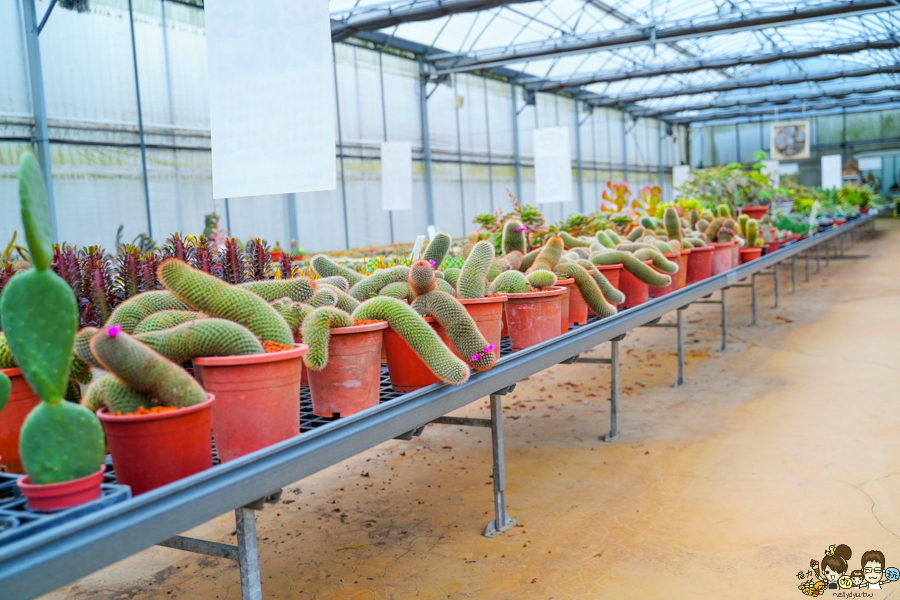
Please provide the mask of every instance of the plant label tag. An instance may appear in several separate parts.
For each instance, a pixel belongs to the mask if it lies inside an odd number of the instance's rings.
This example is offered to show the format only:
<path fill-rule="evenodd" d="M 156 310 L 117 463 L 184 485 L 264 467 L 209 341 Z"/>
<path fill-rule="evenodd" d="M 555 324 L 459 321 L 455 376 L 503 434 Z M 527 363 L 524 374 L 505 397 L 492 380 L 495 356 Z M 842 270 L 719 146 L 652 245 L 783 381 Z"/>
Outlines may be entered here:
<path fill-rule="evenodd" d="M 425 239 L 425 235 L 420 235 L 416 238 L 411 256 L 411 260 L 414 261 L 418 260 L 421 252 L 424 245 Z"/>
<path fill-rule="evenodd" d="M 431 225 L 428 225 L 427 228 L 428 237 L 429 241 L 433 241 L 435 237 L 437 232 L 435 226 Z"/>

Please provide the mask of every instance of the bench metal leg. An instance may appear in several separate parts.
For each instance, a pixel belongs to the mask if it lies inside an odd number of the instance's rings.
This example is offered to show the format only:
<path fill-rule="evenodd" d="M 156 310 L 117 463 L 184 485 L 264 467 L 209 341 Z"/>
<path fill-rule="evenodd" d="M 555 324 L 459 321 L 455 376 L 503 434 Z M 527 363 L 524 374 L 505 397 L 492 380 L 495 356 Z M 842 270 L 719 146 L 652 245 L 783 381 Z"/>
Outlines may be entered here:
<path fill-rule="evenodd" d="M 618 435 L 617 428 L 617 416 L 619 401 L 619 342 L 616 340 L 611 340 L 611 373 L 610 412 L 610 429 L 604 440 L 611 441 Z"/>
<path fill-rule="evenodd" d="M 791 294 L 795 294 L 796 290 L 796 256 L 792 256 L 791 261 Z"/>
<path fill-rule="evenodd" d="M 807 248 L 805 255 L 806 260 L 805 261 L 805 282 L 809 282 L 810 272 L 810 252 Z"/>
<path fill-rule="evenodd" d="M 678 388 L 684 385 L 684 376 L 683 369 L 685 360 L 684 355 L 683 317 L 684 308 L 680 308 L 676 311 L 677 333 L 677 363 L 678 361 L 677 378 L 674 387 Z"/>
<path fill-rule="evenodd" d="M 823 243 L 825 243 L 825 251 L 826 267 L 830 266 L 830 245 L 828 240 L 827 240 Z"/>
<path fill-rule="evenodd" d="M 727 347 L 728 319 L 726 296 L 726 288 L 721 289 L 721 345 L 720 350 L 724 352 Z"/>
<path fill-rule="evenodd" d="M 491 538 L 496 537 L 516 524 L 516 520 L 511 520 L 506 513 L 505 496 L 505 470 L 502 415 L 502 396 L 498 394 L 490 394 L 490 401 L 493 465 L 493 486 L 495 510 L 495 519 L 488 525 L 484 535 Z"/>
<path fill-rule="evenodd" d="M 821 264 L 820 253 L 820 245 L 817 244 L 815 247 L 816 253 L 816 274 L 820 273 Z"/>
<path fill-rule="evenodd" d="M 774 291 L 774 308 L 779 308 L 779 279 L 778 268 L 779 264 L 777 262 L 773 267 Z"/>
<path fill-rule="evenodd" d="M 235 510 L 235 514 L 238 543 L 238 555 L 242 596 L 242 600 L 262 600 L 261 583 L 257 539 L 255 516 L 255 510 L 248 508 L 242 507 Z"/>
<path fill-rule="evenodd" d="M 751 277 L 751 303 L 752 317 L 751 326 L 757 326 L 757 292 L 756 281 L 757 273 L 753 273 Z"/>

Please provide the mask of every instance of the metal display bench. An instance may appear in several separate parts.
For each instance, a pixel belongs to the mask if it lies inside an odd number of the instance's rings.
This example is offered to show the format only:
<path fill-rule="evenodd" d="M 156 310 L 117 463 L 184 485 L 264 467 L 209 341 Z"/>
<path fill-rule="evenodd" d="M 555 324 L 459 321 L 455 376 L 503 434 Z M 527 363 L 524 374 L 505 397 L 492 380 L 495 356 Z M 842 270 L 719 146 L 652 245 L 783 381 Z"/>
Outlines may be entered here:
<path fill-rule="evenodd" d="M 239 563 L 243 600 L 262 599 L 254 512 L 280 497 L 281 488 L 394 438 L 410 439 L 430 423 L 491 428 L 495 514 L 484 535 L 496 537 L 515 523 L 506 514 L 502 410 L 501 399 L 518 381 L 557 364 L 579 361 L 611 365 L 610 428 L 604 437 L 608 442 L 616 438 L 619 395 L 619 342 L 630 330 L 650 325 L 676 328 L 679 366 L 676 387 L 683 385 L 684 344 L 682 311 L 692 303 L 709 302 L 704 299 L 720 291 L 721 316 L 722 350 L 727 338 L 726 289 L 739 286 L 752 287 L 753 321 L 755 325 L 757 302 L 756 278 L 764 274 L 775 278 L 775 307 L 778 303 L 778 264 L 791 262 L 792 290 L 796 288 L 796 258 L 805 253 L 807 281 L 810 273 L 810 252 L 816 253 L 816 273 L 820 270 L 820 246 L 827 260 L 844 257 L 846 248 L 874 228 L 875 212 L 793 244 L 756 260 L 602 320 L 571 328 L 569 332 L 536 346 L 501 357 L 490 371 L 473 374 L 469 381 L 457 387 L 438 383 L 404 395 L 385 390 L 379 405 L 349 417 L 330 420 L 307 415 L 298 436 L 128 500 L 0 546 L 0 589 L 3 600 L 27 600 L 48 592 L 149 547 L 159 545 L 234 560 Z M 183 537 L 178 534 L 234 509 L 238 542 L 236 546 Z M 489 395 L 491 419 L 447 417 L 448 413 Z M 611 358 L 579 358 L 580 354 L 610 340 Z M 661 317 L 676 310 L 676 323 L 660 323 Z"/>

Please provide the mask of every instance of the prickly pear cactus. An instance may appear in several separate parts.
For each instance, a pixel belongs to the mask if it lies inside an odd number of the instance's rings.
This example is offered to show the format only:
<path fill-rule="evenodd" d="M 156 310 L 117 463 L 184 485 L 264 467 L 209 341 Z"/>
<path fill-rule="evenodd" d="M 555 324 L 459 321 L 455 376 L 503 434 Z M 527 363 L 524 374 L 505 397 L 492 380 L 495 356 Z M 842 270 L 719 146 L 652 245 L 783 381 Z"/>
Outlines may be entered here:
<path fill-rule="evenodd" d="M 11 389 L 11 383 L 9 378 L 4 374 L 0 372 L 0 412 L 2 412 L 7 402 L 10 395 Z"/>
<path fill-rule="evenodd" d="M 22 218 L 33 266 L 10 280 L 0 298 L 0 313 L 10 350 L 16 363 L 29 385 L 42 401 L 26 418 L 20 432 L 20 453 L 23 465 L 32 483 L 47 484 L 69 481 L 90 475 L 98 471 L 106 453 L 102 428 L 96 417 L 84 407 L 64 400 L 67 391 L 75 335 L 78 324 L 77 306 L 69 285 L 49 269 L 52 256 L 49 207 L 43 181 L 37 161 L 29 151 L 22 155 L 19 170 L 19 187 Z"/>

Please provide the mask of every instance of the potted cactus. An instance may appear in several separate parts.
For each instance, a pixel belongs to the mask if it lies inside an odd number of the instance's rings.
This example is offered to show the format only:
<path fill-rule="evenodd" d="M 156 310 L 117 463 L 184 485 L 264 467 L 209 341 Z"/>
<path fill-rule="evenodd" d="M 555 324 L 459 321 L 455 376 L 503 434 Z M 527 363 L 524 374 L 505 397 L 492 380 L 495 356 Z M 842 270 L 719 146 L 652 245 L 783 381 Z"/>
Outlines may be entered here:
<path fill-rule="evenodd" d="M 591 255 L 590 262 L 596 265 L 621 265 L 623 269 L 620 275 L 618 288 L 624 295 L 624 299 L 618 306 L 625 308 L 630 308 L 647 301 L 649 297 L 649 286 L 665 287 L 673 283 L 670 274 L 677 273 L 678 265 L 668 260 L 654 247 L 646 243 L 634 242 L 625 242 L 612 249 L 606 248 L 600 249 Z M 653 270 L 651 264 L 656 266 L 659 270 Z"/>
<path fill-rule="evenodd" d="M 757 219 L 748 219 L 744 227 L 744 234 L 746 242 L 746 246 L 740 249 L 740 260 L 741 264 L 757 259 L 761 256 L 763 248 L 763 241 L 759 234 L 759 224 Z"/>
<path fill-rule="evenodd" d="M 25 380 L 41 401 L 27 416 L 20 430 L 19 453 L 27 476 L 17 481 L 32 510 L 52 510 L 66 508 L 96 499 L 103 479 L 105 450 L 102 427 L 96 417 L 84 407 L 64 399 L 67 390 L 75 335 L 78 324 L 78 309 L 68 284 L 49 269 L 52 258 L 49 210 L 45 187 L 37 161 L 29 151 L 20 159 L 19 176 L 20 204 L 23 224 L 33 266 L 9 280 L 0 301 L 0 314 L 11 353 Z"/>
<path fill-rule="evenodd" d="M 711 275 L 717 275 L 737 265 L 739 259 L 738 244 L 736 239 L 737 227 L 735 220 L 731 217 L 730 208 L 722 203 L 718 208 L 718 217 L 711 221 L 704 232 L 714 249 L 711 261 Z"/>
<path fill-rule="evenodd" d="M 691 250 L 687 266 L 686 279 L 686 284 L 690 285 L 710 277 L 711 273 L 712 258 L 714 247 L 708 244 L 708 238 L 705 232 L 708 228 L 709 222 L 696 208 L 691 210 L 689 214 L 688 227 L 683 230 L 684 235 L 683 240 L 684 245 L 691 244 Z"/>
<path fill-rule="evenodd" d="M 0 331 L 0 372 L 6 380 L 10 382 L 10 388 L 6 410 L 0 413 L 0 470 L 12 473 L 22 473 L 23 469 L 19 455 L 19 440 L 20 430 L 25 419 L 32 409 L 39 404 L 40 400 L 32 390 L 23 376 L 21 370 L 17 368 L 4 334 Z"/>
<path fill-rule="evenodd" d="M 686 286 L 688 266 L 692 247 L 684 247 L 684 237 L 682 231 L 682 224 L 675 207 L 667 207 L 664 212 L 663 219 L 667 240 L 655 242 L 658 249 L 666 259 L 677 264 L 678 269 L 669 286 L 661 287 L 653 287 L 649 289 L 649 298 L 656 298 L 682 288 Z"/>

